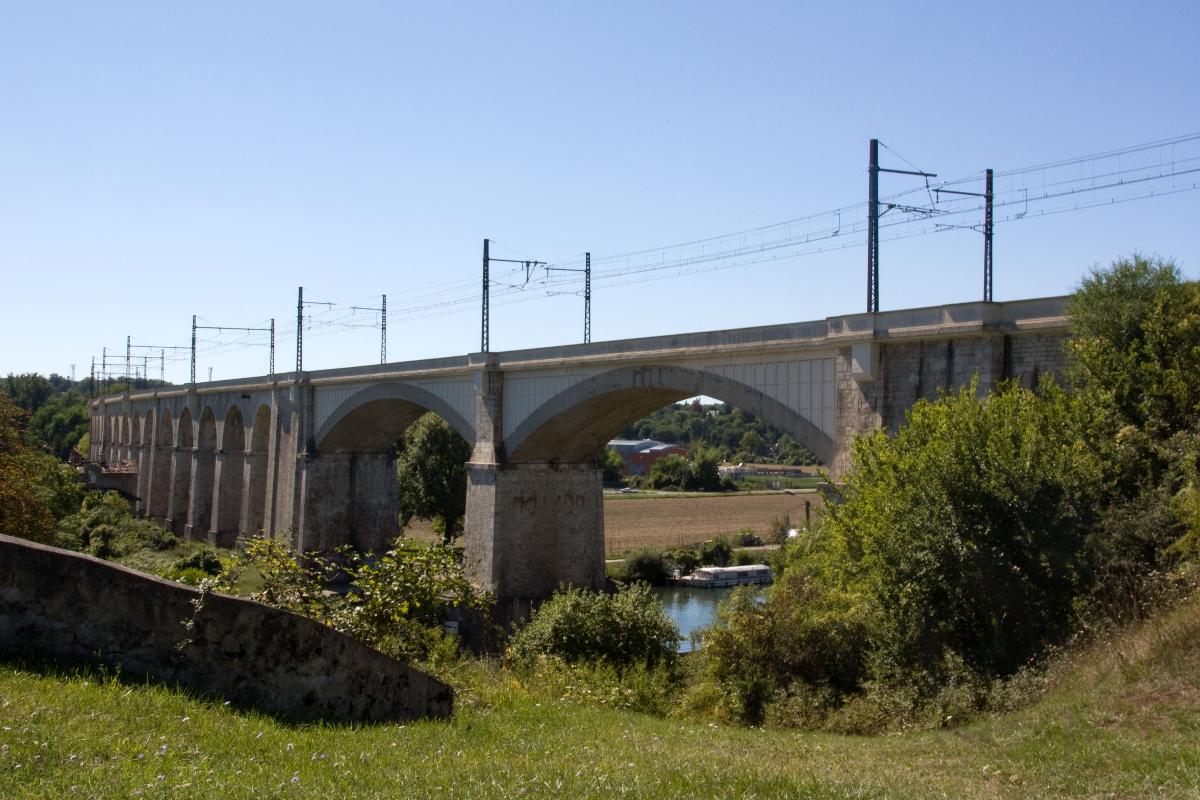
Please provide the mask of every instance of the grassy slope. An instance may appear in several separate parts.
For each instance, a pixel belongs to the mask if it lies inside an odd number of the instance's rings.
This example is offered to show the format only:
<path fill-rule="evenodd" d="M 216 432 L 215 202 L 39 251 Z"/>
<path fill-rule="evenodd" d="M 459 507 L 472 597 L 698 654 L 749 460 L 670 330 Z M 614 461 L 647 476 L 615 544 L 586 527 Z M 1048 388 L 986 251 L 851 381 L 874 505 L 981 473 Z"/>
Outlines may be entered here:
<path fill-rule="evenodd" d="M 557 702 L 524 689 L 509 675 L 473 676 L 481 691 L 462 691 L 458 713 L 452 721 L 354 728 L 289 725 L 152 686 L 130 685 L 92 673 L 47 674 L 0 665 L 0 797 L 212 797 L 216 798 L 355 797 L 754 797 L 1194 797 L 1200 795 L 1200 601 L 1192 600 L 1152 624 L 1124 633 L 1058 665 L 1045 699 L 1029 709 L 956 729 L 873 738 L 737 729 Z"/>

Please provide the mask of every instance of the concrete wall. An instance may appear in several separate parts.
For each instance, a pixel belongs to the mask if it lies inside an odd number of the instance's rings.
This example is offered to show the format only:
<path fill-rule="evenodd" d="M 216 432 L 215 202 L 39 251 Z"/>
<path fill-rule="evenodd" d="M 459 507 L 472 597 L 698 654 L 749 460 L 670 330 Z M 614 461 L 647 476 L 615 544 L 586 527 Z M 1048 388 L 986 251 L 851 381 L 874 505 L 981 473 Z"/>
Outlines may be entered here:
<path fill-rule="evenodd" d="M 289 718 L 363 722 L 449 716 L 452 709 L 452 690 L 440 681 L 373 650 L 317 622 L 238 598 L 209 593 L 197 613 L 192 604 L 200 598 L 198 590 L 138 573 L 91 557 L 0 535 L 0 652 L 23 657 L 66 657 L 117 666 L 127 675 L 148 677 Z M 196 624 L 189 638 L 182 621 L 194 618 Z"/>

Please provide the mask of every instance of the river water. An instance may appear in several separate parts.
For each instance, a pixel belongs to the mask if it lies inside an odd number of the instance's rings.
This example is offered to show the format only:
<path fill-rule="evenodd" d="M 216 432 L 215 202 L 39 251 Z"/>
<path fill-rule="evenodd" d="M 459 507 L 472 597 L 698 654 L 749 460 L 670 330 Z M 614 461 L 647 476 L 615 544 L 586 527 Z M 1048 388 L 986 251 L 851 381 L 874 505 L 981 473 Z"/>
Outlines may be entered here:
<path fill-rule="evenodd" d="M 731 587 L 715 589 L 678 586 L 656 587 L 654 592 L 661 601 L 668 616 L 675 622 L 684 638 L 680 643 L 680 652 L 689 652 L 695 648 L 691 640 L 691 633 L 711 624 L 714 620 L 718 606 L 735 590 Z"/>

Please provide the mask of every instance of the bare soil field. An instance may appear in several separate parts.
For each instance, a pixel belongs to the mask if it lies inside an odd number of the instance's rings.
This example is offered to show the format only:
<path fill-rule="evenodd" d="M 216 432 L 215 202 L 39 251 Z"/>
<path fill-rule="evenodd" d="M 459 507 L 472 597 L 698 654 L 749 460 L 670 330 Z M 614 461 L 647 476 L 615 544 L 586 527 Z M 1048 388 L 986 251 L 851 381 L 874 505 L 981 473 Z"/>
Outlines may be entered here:
<path fill-rule="evenodd" d="M 796 528 L 803 525 L 805 500 L 811 501 L 814 515 L 822 503 L 821 495 L 813 491 L 795 494 L 669 495 L 618 496 L 606 495 L 604 509 L 606 554 L 613 555 L 644 547 L 669 549 L 694 544 L 749 528 L 764 537 L 771 522 L 776 517 L 788 515 Z"/>
<path fill-rule="evenodd" d="M 669 549 L 693 545 L 709 539 L 732 534 L 744 528 L 750 528 L 761 536 L 766 536 L 771 520 L 787 514 L 796 528 L 804 524 L 804 500 L 810 500 L 814 516 L 824 500 L 818 492 L 798 492 L 794 494 L 652 494 L 618 495 L 606 493 L 604 509 L 606 555 L 617 555 L 645 547 Z M 405 534 L 416 540 L 435 541 L 439 538 L 425 520 L 414 520 Z"/>

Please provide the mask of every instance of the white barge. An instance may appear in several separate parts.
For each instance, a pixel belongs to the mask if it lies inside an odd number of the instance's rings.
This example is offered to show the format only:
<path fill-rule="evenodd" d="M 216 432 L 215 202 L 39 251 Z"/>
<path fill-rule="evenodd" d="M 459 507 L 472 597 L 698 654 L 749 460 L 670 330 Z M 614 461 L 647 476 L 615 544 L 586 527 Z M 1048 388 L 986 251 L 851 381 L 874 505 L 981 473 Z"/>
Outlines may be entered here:
<path fill-rule="evenodd" d="M 770 584 L 772 580 L 770 566 L 762 564 L 727 567 L 706 566 L 696 569 L 689 575 L 677 579 L 677 584 L 702 588 L 721 588 L 741 585 Z"/>

